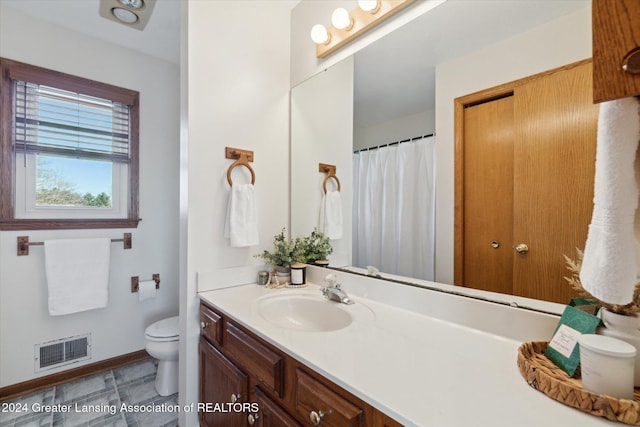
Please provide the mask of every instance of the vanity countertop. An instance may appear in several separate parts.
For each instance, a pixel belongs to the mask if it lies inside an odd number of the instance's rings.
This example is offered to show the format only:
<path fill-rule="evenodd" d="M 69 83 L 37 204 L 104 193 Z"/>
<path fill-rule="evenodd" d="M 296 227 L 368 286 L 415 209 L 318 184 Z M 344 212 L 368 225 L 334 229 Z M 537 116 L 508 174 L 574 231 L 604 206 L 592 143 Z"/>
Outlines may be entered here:
<path fill-rule="evenodd" d="M 407 426 L 465 427 L 470 426 L 587 426 L 621 425 L 584 413 L 555 401 L 530 387 L 521 376 L 516 363 L 519 341 L 411 311 L 352 294 L 355 305 L 340 307 L 347 310 L 360 304 L 370 308 L 375 316 L 361 316 L 362 306 L 355 314 L 353 323 L 344 329 L 328 332 L 314 332 L 296 331 L 276 326 L 263 318 L 256 308 L 256 301 L 264 296 L 297 291 L 286 289 L 271 289 L 252 284 L 202 292 L 200 298 L 217 308 L 281 350 L 299 360 L 355 395 Z M 309 285 L 304 292 L 317 291 L 318 298 L 322 298 L 318 285 Z"/>

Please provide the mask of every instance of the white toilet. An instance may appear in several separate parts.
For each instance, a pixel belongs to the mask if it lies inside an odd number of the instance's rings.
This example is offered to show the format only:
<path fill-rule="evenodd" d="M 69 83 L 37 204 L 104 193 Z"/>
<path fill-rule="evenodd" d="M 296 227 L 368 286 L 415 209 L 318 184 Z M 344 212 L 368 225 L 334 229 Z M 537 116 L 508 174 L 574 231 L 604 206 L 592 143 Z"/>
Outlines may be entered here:
<path fill-rule="evenodd" d="M 155 388 L 159 395 L 164 396 L 171 395 L 178 392 L 178 374 L 179 332 L 179 317 L 176 316 L 158 321 L 152 324 L 145 329 L 145 336 L 146 344 L 145 348 L 149 355 L 158 360 L 157 375 L 156 373 Z"/>

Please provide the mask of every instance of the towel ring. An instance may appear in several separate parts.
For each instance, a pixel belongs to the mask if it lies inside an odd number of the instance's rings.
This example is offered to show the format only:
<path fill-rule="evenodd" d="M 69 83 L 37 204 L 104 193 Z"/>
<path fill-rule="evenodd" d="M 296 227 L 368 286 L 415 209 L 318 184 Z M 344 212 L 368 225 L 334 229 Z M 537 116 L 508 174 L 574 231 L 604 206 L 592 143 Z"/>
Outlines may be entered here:
<path fill-rule="evenodd" d="M 332 177 L 336 182 L 338 191 L 342 190 L 341 189 L 341 185 L 339 180 L 336 174 L 336 167 L 337 166 L 323 163 L 319 163 L 319 172 L 327 174 L 323 182 L 323 189 L 326 195 L 327 191 L 326 185 L 328 180 Z"/>
<path fill-rule="evenodd" d="M 227 180 L 230 186 L 232 185 L 231 173 L 233 168 L 240 165 L 244 166 L 248 168 L 251 174 L 251 185 L 255 184 L 255 172 L 251 166 L 247 163 L 247 164 L 242 163 L 239 159 L 238 161 L 234 162 L 229 168 L 227 172 Z"/>
<path fill-rule="evenodd" d="M 237 160 L 230 165 L 227 172 L 227 180 L 230 186 L 232 186 L 232 182 L 231 173 L 233 169 L 237 166 L 244 166 L 250 170 L 251 176 L 251 185 L 255 184 L 255 172 L 248 162 L 252 161 L 247 152 L 237 150 L 227 155 L 228 159 L 230 155 L 234 155 L 230 158 L 235 158 L 235 153 L 240 153 L 237 156 Z M 228 151 L 234 149 L 227 149 Z"/>
<path fill-rule="evenodd" d="M 327 193 L 327 189 L 326 187 L 327 181 L 331 178 L 333 178 L 336 182 L 337 186 L 337 190 L 340 191 L 341 189 L 340 181 L 339 180 L 337 176 L 333 174 L 327 174 L 323 182 L 323 189 L 325 194 Z"/>

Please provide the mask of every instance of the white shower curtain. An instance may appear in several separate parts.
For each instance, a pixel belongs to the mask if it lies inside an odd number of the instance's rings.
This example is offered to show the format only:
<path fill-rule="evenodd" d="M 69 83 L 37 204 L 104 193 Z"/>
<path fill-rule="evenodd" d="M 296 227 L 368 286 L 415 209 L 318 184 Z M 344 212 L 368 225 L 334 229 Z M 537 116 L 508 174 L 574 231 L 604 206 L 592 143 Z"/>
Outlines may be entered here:
<path fill-rule="evenodd" d="M 382 272 L 434 281 L 434 161 L 433 156 L 435 137 L 427 137 L 419 140 L 354 153 L 353 259 L 354 265 L 358 267 L 374 266 Z"/>

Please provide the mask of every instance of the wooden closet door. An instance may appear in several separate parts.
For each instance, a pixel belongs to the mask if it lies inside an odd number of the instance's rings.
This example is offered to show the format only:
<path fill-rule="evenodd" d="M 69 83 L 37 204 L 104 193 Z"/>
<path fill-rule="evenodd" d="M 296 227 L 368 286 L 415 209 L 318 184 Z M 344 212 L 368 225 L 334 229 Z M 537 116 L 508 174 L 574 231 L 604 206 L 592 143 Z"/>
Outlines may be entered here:
<path fill-rule="evenodd" d="M 574 294 L 563 277 L 568 275 L 563 254 L 576 258 L 576 247 L 584 249 L 593 206 L 593 190 L 595 170 L 596 133 L 598 106 L 592 104 L 592 63 L 583 64 L 534 79 L 516 87 L 514 93 L 514 110 L 516 142 L 514 148 L 514 245 L 527 244 L 529 252 L 525 254 L 514 253 L 514 269 L 513 294 L 567 304 Z"/>
<path fill-rule="evenodd" d="M 464 286 L 496 292 L 512 294 L 512 267 L 513 258 L 511 246 L 512 242 L 513 204 L 513 152 L 514 134 L 513 95 L 504 98 L 466 107 L 464 114 L 465 141 L 464 148 Z"/>

